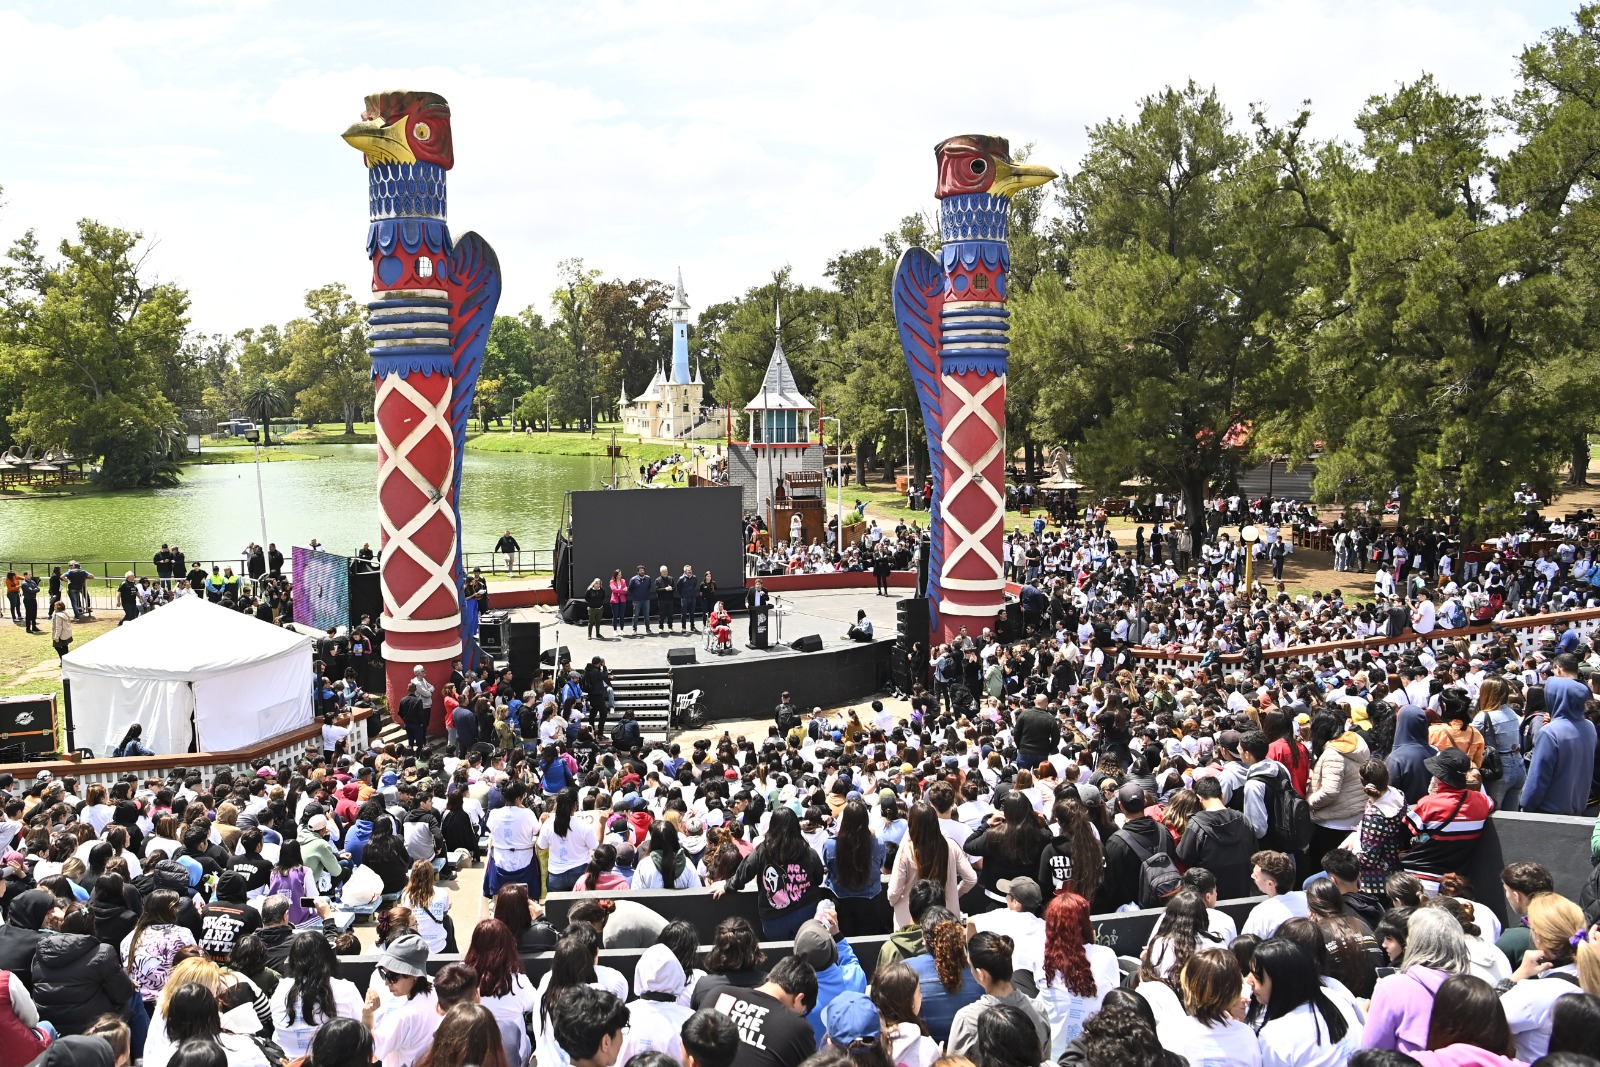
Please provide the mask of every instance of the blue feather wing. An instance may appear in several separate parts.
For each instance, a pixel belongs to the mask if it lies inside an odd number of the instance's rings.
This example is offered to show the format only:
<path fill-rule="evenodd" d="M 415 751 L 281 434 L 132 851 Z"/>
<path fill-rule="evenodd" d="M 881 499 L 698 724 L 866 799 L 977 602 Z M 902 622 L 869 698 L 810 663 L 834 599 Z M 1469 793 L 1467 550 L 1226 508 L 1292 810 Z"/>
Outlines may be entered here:
<path fill-rule="evenodd" d="M 893 287 L 893 301 L 896 324 L 921 411 L 929 453 L 933 487 L 930 503 L 930 535 L 929 594 L 931 612 L 936 621 L 939 596 L 936 578 L 942 571 L 942 523 L 938 506 L 943 488 L 944 461 L 939 431 L 941 424 L 941 358 L 939 352 L 939 305 L 944 286 L 944 273 L 938 260 L 924 248 L 912 247 L 904 252 L 897 267 Z"/>
<path fill-rule="evenodd" d="M 491 325 L 501 292 L 501 280 L 498 260 L 491 246 L 473 231 L 457 241 L 448 259 L 441 264 L 442 281 L 452 298 L 453 387 L 450 420 L 454 443 L 454 462 L 453 483 L 457 490 L 454 505 L 458 537 L 455 575 L 458 591 L 463 584 L 465 576 L 460 543 L 460 501 L 463 454 L 477 384 Z M 464 612 L 463 639 L 470 637 Z"/>

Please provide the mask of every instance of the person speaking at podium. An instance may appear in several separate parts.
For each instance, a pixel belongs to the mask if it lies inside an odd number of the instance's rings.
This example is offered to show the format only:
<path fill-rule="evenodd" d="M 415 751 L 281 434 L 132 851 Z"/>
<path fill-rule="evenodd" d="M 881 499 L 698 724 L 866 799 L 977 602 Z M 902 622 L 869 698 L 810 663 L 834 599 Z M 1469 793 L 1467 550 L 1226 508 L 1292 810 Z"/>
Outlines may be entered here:
<path fill-rule="evenodd" d="M 772 607 L 771 596 L 758 578 L 747 594 L 747 608 L 749 616 L 749 634 L 748 647 L 755 649 L 765 649 L 769 646 L 768 617 Z"/>

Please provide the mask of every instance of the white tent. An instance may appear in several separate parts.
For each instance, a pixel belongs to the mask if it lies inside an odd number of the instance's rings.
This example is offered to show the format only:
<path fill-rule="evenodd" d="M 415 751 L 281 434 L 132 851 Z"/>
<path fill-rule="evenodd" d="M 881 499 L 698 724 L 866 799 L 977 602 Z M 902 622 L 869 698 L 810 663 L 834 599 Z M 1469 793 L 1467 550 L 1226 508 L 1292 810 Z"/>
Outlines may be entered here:
<path fill-rule="evenodd" d="M 184 596 L 67 654 L 62 661 L 63 676 L 70 684 L 77 744 L 108 757 L 133 722 L 143 724 L 142 743 L 158 754 L 184 753 L 196 742 L 198 751 L 230 751 L 312 723 L 312 639 L 193 596 Z"/>

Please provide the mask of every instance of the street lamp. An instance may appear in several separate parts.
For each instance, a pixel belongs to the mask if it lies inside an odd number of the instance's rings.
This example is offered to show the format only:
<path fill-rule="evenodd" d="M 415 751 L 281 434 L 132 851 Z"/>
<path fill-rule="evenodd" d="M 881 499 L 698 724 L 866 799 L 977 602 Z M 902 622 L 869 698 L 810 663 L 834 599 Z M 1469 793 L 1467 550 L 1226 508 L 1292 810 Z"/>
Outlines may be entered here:
<path fill-rule="evenodd" d="M 904 437 L 903 446 L 903 461 L 907 467 L 908 491 L 908 497 L 911 488 L 912 472 L 909 456 L 909 412 L 907 408 L 900 407 L 885 409 L 886 413 L 901 413 L 904 417 L 903 433 Z"/>
<path fill-rule="evenodd" d="M 843 547 L 843 478 L 842 455 L 843 444 L 842 423 L 838 417 L 830 416 L 821 416 L 819 420 L 823 422 L 830 421 L 835 422 L 838 436 L 836 444 L 837 520 L 836 550 L 842 555 Z"/>
<path fill-rule="evenodd" d="M 1247 603 L 1253 598 L 1254 547 L 1260 538 L 1260 530 L 1254 524 L 1243 526 L 1240 532 L 1240 537 L 1245 546 L 1245 587 Z"/>
<path fill-rule="evenodd" d="M 254 447 L 255 466 L 258 494 L 258 505 L 261 529 L 261 542 L 263 553 L 268 543 L 261 470 L 260 451 L 261 432 L 257 430 L 251 430 L 246 433 L 246 438 Z"/>
<path fill-rule="evenodd" d="M 596 436 L 595 430 L 594 409 L 594 401 L 600 398 L 598 394 L 590 397 L 589 401 L 590 413 L 589 419 L 591 431 L 591 439 Z"/>

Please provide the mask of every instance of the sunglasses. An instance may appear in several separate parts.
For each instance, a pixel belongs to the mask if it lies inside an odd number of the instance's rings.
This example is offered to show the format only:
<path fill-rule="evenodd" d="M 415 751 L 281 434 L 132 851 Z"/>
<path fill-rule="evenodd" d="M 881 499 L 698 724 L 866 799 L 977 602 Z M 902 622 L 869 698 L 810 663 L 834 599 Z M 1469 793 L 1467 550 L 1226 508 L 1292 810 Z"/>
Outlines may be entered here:
<path fill-rule="evenodd" d="M 379 977 L 386 983 L 390 983 L 409 978 L 414 976 L 391 971 L 381 967 L 377 969 Z"/>

